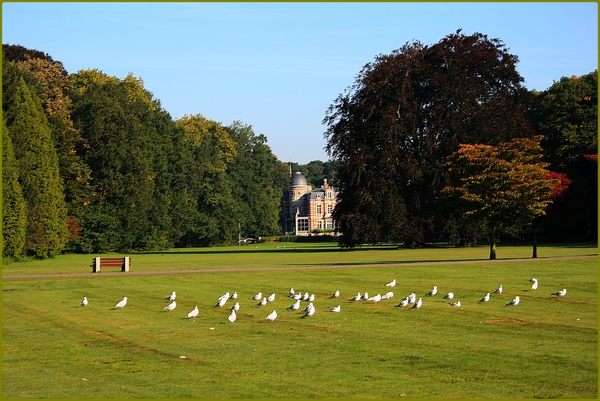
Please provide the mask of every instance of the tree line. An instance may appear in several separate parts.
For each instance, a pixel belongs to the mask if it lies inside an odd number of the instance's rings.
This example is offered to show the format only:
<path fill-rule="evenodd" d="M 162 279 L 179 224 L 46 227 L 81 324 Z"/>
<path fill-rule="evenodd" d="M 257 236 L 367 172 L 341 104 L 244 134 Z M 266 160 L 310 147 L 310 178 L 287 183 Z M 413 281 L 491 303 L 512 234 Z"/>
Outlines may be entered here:
<path fill-rule="evenodd" d="M 268 146 L 266 137 L 253 131 L 252 126 L 236 121 L 226 126 L 198 114 L 174 120 L 145 87 L 142 79 L 129 75 L 122 79 L 107 75 L 95 68 L 68 74 L 61 62 L 42 52 L 17 45 L 3 45 L 3 137 L 3 257 L 15 259 L 24 257 L 45 258 L 64 252 L 91 253 L 133 250 L 150 250 L 235 243 L 240 233 L 243 237 L 280 234 L 279 216 L 281 195 L 289 186 L 289 164 L 279 161 Z M 293 168 L 304 168 L 296 163 Z"/>
<path fill-rule="evenodd" d="M 502 42 L 482 34 L 465 35 L 459 30 L 433 45 L 411 42 L 387 55 L 379 55 L 359 72 L 355 82 L 331 104 L 324 117 L 329 161 L 314 160 L 305 165 L 279 161 L 271 151 L 263 134 L 256 135 L 251 126 L 237 120 L 226 127 L 197 113 L 174 120 L 139 78 L 131 74 L 121 79 L 91 68 L 70 74 L 48 54 L 16 45 L 3 45 L 3 257 L 51 257 L 62 252 L 96 253 L 113 251 L 146 250 L 236 243 L 238 236 L 264 236 L 280 234 L 280 198 L 289 185 L 289 170 L 302 172 L 312 186 L 321 186 L 325 178 L 339 189 L 339 203 L 334 212 L 340 246 L 352 248 L 365 244 L 398 243 L 411 248 L 442 240 L 463 247 L 485 237 L 494 243 L 502 235 L 584 240 L 597 240 L 597 70 L 580 77 L 563 77 L 544 92 L 526 90 L 516 69 L 518 57 L 509 53 Z"/>
<path fill-rule="evenodd" d="M 495 258 L 495 244 L 499 235 L 527 236 L 535 238 L 540 232 L 548 239 L 597 241 L 597 70 L 581 77 L 563 77 L 544 92 L 527 91 L 516 68 L 518 57 L 509 53 L 503 42 L 480 33 L 465 35 L 459 30 L 432 45 L 410 42 L 389 54 L 379 55 L 359 72 L 354 83 L 330 105 L 323 122 L 326 126 L 327 152 L 338 165 L 336 184 L 339 188 L 339 203 L 334 212 L 342 246 L 352 248 L 365 244 L 400 243 L 407 247 L 417 247 L 446 238 L 456 245 L 469 245 L 482 238 L 490 239 L 490 257 Z"/>

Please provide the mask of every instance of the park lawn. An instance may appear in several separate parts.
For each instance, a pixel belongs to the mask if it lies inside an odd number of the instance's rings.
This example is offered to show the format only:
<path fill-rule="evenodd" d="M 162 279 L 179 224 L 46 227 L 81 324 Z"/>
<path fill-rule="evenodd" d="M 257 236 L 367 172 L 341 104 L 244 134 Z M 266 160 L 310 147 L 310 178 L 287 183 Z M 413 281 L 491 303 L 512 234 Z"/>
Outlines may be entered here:
<path fill-rule="evenodd" d="M 3 280 L 3 398 L 460 398 L 596 398 L 598 381 L 597 322 L 597 259 L 541 260 L 532 261 L 464 264 L 336 269 L 232 272 L 143 276 L 126 275 L 67 278 Z M 289 288 L 314 293 L 317 312 L 311 319 L 285 309 L 294 302 L 287 296 Z M 357 291 L 382 294 L 390 290 L 383 284 L 396 277 L 395 298 L 377 303 L 348 301 Z M 232 300 L 223 308 L 215 308 L 216 298 L 228 291 L 238 291 L 241 308 L 234 325 L 226 321 Z M 441 292 L 436 297 L 424 297 L 424 306 L 419 311 L 395 307 L 411 291 L 421 297 L 436 284 Z M 248 298 L 258 292 L 277 295 L 275 302 L 261 308 Z M 162 312 L 167 295 L 176 290 L 178 306 L 174 312 Z M 501 283 L 505 292 L 484 305 L 476 302 L 487 292 L 492 292 Z M 441 296 L 452 290 L 463 305 L 453 309 Z M 184 317 L 197 304 L 201 312 L 195 321 Z M 123 311 L 112 308 L 125 295 L 130 301 Z M 540 289 L 529 291 L 529 277 L 539 278 Z M 273 324 L 264 319 L 274 308 L 280 316 Z M 516 307 L 504 306 L 517 294 L 522 302 Z M 559 299 L 550 294 L 567 287 L 567 296 Z M 78 304 L 85 295 L 91 301 L 85 309 Z M 332 313 L 326 309 L 341 304 L 342 313 Z M 342 294 L 339 299 L 328 299 L 337 288 Z M 163 257 L 159 254 L 143 255 L 151 260 Z M 403 251 L 412 260 L 420 258 Z M 233 256 L 221 253 L 226 260 Z"/>
<path fill-rule="evenodd" d="M 458 248 L 438 247 L 422 249 L 401 249 L 391 246 L 366 247 L 353 251 L 340 249 L 335 242 L 313 243 L 291 242 L 271 242 L 250 245 L 203 248 L 184 248 L 155 252 L 120 254 L 62 255 L 53 259 L 35 260 L 18 263 L 9 263 L 2 266 L 2 276 L 30 274 L 90 273 L 92 258 L 97 256 L 108 257 L 131 256 L 131 272 L 154 271 L 231 269 L 236 268 L 291 268 L 306 266 L 325 266 L 371 264 L 376 265 L 417 262 L 483 260 L 489 259 L 489 248 L 485 246 Z M 551 245 L 539 246 L 538 257 L 542 258 L 587 255 L 597 255 L 597 245 L 593 244 L 569 245 Z M 531 258 L 532 248 L 528 246 L 506 246 L 498 246 L 498 259 Z M 119 270 L 118 268 L 102 269 L 100 273 Z"/>

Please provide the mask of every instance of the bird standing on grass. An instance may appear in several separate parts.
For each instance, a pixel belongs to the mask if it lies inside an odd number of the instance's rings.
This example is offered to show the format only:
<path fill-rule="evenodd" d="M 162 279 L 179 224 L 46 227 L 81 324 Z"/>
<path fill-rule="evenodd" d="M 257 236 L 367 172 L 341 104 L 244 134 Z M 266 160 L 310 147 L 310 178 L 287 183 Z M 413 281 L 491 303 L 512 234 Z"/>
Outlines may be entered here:
<path fill-rule="evenodd" d="M 269 314 L 266 318 L 267 319 L 271 321 L 272 324 L 277 317 L 277 313 L 275 309 L 274 311 Z"/>
<path fill-rule="evenodd" d="M 357 296 L 356 294 L 352 299 L 349 300 L 354 301 L 359 301 L 361 300 L 361 296 L 360 292 L 357 292 Z"/>
<path fill-rule="evenodd" d="M 565 289 L 558 291 L 554 293 L 551 294 L 559 297 L 564 297 L 566 295 L 567 291 L 568 290 Z"/>
<path fill-rule="evenodd" d="M 515 306 L 519 304 L 520 302 L 520 297 L 518 296 L 516 296 L 512 301 L 506 304 L 506 306 Z"/>
<path fill-rule="evenodd" d="M 495 290 L 495 294 L 496 294 L 500 295 L 501 294 L 503 290 L 503 286 L 501 285 Z"/>
<path fill-rule="evenodd" d="M 217 305 L 216 303 L 215 307 L 223 307 L 226 303 L 228 299 L 229 296 L 225 297 L 220 297 L 218 300 Z"/>
<path fill-rule="evenodd" d="M 531 288 L 531 290 L 537 290 L 538 286 L 538 280 L 535 278 L 531 278 L 529 281 L 532 283 Z"/>
<path fill-rule="evenodd" d="M 230 299 L 237 299 L 238 297 L 238 296 L 237 292 L 234 292 L 230 297 Z"/>
<path fill-rule="evenodd" d="M 422 306 L 423 300 L 422 302 L 422 298 L 419 298 L 416 302 L 411 309 L 418 309 Z"/>
<path fill-rule="evenodd" d="M 369 300 L 367 301 L 378 302 L 382 299 L 382 296 L 379 294 L 376 295 L 367 299 Z"/>
<path fill-rule="evenodd" d="M 409 303 L 409 297 L 405 297 L 397 306 L 398 307 L 404 307 L 408 305 Z"/>
<path fill-rule="evenodd" d="M 488 302 L 490 299 L 490 293 L 487 293 L 484 297 L 479 300 L 478 302 Z"/>
<path fill-rule="evenodd" d="M 456 302 L 450 304 L 450 306 L 455 307 L 460 307 L 461 305 L 460 301 L 456 301 Z"/>
<path fill-rule="evenodd" d="M 235 310 L 231 310 L 231 314 L 229 315 L 227 319 L 229 322 L 234 323 L 236 321 L 237 317 Z"/>
<path fill-rule="evenodd" d="M 232 306 L 231 310 L 234 311 L 238 312 L 237 311 L 239 310 L 240 306 L 239 302 L 237 302 Z"/>
<path fill-rule="evenodd" d="M 296 302 L 286 309 L 289 310 L 298 310 L 300 307 L 301 300 L 296 300 Z"/>
<path fill-rule="evenodd" d="M 276 296 L 275 293 L 273 293 L 267 298 L 267 302 L 272 302 L 274 301 Z"/>
<path fill-rule="evenodd" d="M 308 317 L 313 316 L 316 310 L 313 304 L 311 302 L 307 307 L 303 316 L 304 317 Z"/>
<path fill-rule="evenodd" d="M 438 290 L 437 286 L 434 286 L 433 289 L 426 294 L 428 296 L 433 296 L 437 294 Z"/>
<path fill-rule="evenodd" d="M 258 304 L 258 306 L 263 306 L 267 304 L 267 299 L 268 298 L 264 297 L 263 298 Z"/>
<path fill-rule="evenodd" d="M 87 297 L 84 297 L 81 303 L 81 307 L 82 306 L 84 307 L 88 305 L 88 302 Z"/>
<path fill-rule="evenodd" d="M 447 293 L 444 297 L 444 299 L 446 299 L 450 300 L 454 298 L 454 294 L 451 292 Z"/>
<path fill-rule="evenodd" d="M 162 309 L 165 311 L 169 310 L 168 311 L 170 312 L 173 311 L 176 307 L 176 301 L 174 301 Z"/>
<path fill-rule="evenodd" d="M 396 284 L 396 279 L 393 279 L 392 281 L 386 284 L 385 285 L 385 286 L 390 287 L 394 287 Z"/>
<path fill-rule="evenodd" d="M 254 300 L 258 300 L 262 298 L 262 294 L 263 293 L 259 292 L 258 293 L 249 299 Z"/>
<path fill-rule="evenodd" d="M 195 307 L 192 311 L 187 314 L 187 318 L 196 318 L 198 316 L 199 312 L 198 308 L 196 305 Z"/>
<path fill-rule="evenodd" d="M 362 297 L 361 299 L 363 300 L 367 300 L 369 299 L 369 295 L 368 292 L 365 292 Z"/>
<path fill-rule="evenodd" d="M 167 302 L 171 302 L 175 300 L 176 296 L 176 292 L 174 290 L 169 297 L 165 298 L 165 300 L 169 301 Z"/>
<path fill-rule="evenodd" d="M 336 290 L 331 296 L 330 298 L 336 298 L 340 296 L 340 291 L 338 290 Z"/>
<path fill-rule="evenodd" d="M 128 299 L 127 297 L 123 297 L 123 299 L 115 305 L 115 308 L 119 308 L 123 309 L 127 303 Z"/>
<path fill-rule="evenodd" d="M 394 297 L 394 293 L 390 291 L 383 295 L 381 297 L 382 301 L 384 299 L 390 299 Z"/>
<path fill-rule="evenodd" d="M 335 307 L 331 307 L 328 309 L 332 312 L 340 312 L 341 310 L 341 305 L 339 305 Z"/>

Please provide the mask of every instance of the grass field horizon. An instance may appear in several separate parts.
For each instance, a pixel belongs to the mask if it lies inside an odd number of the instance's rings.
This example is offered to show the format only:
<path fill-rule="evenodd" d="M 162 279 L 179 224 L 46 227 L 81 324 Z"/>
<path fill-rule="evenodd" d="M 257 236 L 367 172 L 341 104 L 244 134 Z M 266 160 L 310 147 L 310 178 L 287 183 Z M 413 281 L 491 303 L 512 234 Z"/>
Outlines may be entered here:
<path fill-rule="evenodd" d="M 209 274 L 119 275 L 33 279 L 3 279 L 3 398 L 562 398 L 597 398 L 597 317 L 597 257 L 553 260 L 549 258 L 597 255 L 596 245 L 540 246 L 538 259 L 521 262 L 507 259 L 531 258 L 531 246 L 498 247 L 498 260 L 493 263 L 486 261 L 488 248 L 404 250 L 376 249 L 349 252 L 336 250 L 331 244 L 270 243 L 253 246 L 176 250 L 132 255 L 132 271 L 215 270 Z M 22 274 L 90 272 L 91 257 L 104 255 L 66 255 L 50 260 L 3 265 L 3 277 Z M 289 287 L 315 294 L 316 315 L 308 318 L 287 309 L 293 302 L 288 296 Z M 232 301 L 222 308 L 215 307 L 217 298 L 227 292 L 239 294 L 240 310 L 235 324 L 226 321 Z M 358 290 L 373 295 L 391 290 L 383 285 L 396 277 L 393 300 L 349 302 Z M 425 302 L 420 310 L 395 307 L 411 291 Z M 262 307 L 247 298 L 260 291 L 266 296 L 276 293 L 275 301 Z M 162 311 L 170 292 L 177 291 L 177 309 L 172 312 Z M 505 293 L 492 297 L 489 303 L 476 302 L 501 284 Z M 451 307 L 443 294 L 452 290 L 462 307 Z M 112 308 L 125 295 L 130 301 L 123 311 Z M 201 313 L 194 321 L 184 316 L 197 305 Z M 530 291 L 531 276 L 541 281 L 539 290 Z M 279 317 L 272 324 L 264 317 L 275 309 Z M 504 306 L 518 294 L 522 302 L 515 307 Z M 423 296 L 435 284 L 440 292 L 434 297 Z M 567 287 L 568 294 L 560 299 L 551 293 Z M 341 313 L 328 312 L 328 307 L 341 304 Z M 84 295 L 91 301 L 86 308 L 79 306 Z M 343 294 L 337 300 L 329 298 L 336 289 Z M 335 267 L 354 264 L 366 265 L 355 269 Z M 247 271 L 219 272 L 227 268 L 249 269 Z M 282 268 L 268 271 L 250 271 L 262 267 Z M 317 270 L 301 267 L 326 266 Z"/>

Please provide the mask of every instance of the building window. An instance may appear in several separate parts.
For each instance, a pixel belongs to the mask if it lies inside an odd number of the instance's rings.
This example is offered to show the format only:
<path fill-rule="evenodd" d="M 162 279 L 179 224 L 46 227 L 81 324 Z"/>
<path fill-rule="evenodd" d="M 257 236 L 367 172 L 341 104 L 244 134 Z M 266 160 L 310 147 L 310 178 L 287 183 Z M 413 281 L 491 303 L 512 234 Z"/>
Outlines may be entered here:
<path fill-rule="evenodd" d="M 297 232 L 308 232 L 309 230 L 309 224 L 308 219 L 298 219 L 297 222 Z"/>
<path fill-rule="evenodd" d="M 319 220 L 317 222 L 317 228 L 319 229 L 323 229 L 323 221 Z"/>
<path fill-rule="evenodd" d="M 334 205 L 330 204 L 328 205 L 327 206 L 327 212 L 330 216 L 333 212 L 333 206 Z"/>
<path fill-rule="evenodd" d="M 333 223 L 334 222 L 329 220 L 327 221 L 326 222 L 326 228 L 331 229 L 333 229 L 334 228 Z"/>
<path fill-rule="evenodd" d="M 322 207 L 319 203 L 317 206 L 316 204 L 316 213 L 317 215 L 321 215 L 322 213 Z"/>

